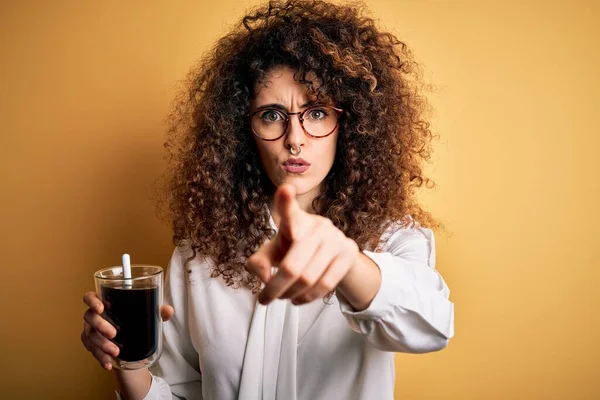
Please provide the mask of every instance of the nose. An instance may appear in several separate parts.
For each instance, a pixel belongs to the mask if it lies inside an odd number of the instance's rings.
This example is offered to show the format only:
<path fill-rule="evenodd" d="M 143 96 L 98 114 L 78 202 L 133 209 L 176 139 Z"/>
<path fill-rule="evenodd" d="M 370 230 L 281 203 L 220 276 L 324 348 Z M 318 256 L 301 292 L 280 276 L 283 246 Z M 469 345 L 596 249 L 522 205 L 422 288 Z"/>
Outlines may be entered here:
<path fill-rule="evenodd" d="M 285 136 L 285 146 L 289 148 L 299 148 L 304 145 L 306 140 L 306 136 L 301 125 L 300 120 L 300 114 L 293 114 L 295 115 L 290 115 L 290 119 L 288 125 L 287 132 Z"/>

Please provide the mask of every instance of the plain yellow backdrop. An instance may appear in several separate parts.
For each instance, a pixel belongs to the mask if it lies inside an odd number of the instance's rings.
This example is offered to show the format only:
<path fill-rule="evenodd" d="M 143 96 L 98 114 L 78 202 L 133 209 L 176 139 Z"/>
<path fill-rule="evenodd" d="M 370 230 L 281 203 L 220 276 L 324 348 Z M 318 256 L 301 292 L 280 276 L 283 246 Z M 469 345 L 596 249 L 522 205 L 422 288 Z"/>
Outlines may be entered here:
<path fill-rule="evenodd" d="M 437 235 L 438 267 L 449 284 L 456 307 L 456 336 L 444 352 L 422 355 L 397 355 L 397 399 L 600 399 L 599 322 L 599 183 L 600 112 L 599 2 L 410 1 L 372 0 L 367 3 L 380 24 L 411 45 L 431 86 L 432 127 L 439 136 L 429 171 L 439 186 L 421 194 L 422 200 L 448 227 L 448 233 Z M 169 228 L 157 221 L 148 191 L 163 167 L 164 120 L 177 83 L 196 59 L 255 1 L 222 0 L 218 2 L 7 1 L 0 4 L 0 148 L 2 251 L 0 399 L 111 399 L 114 382 L 85 351 L 79 340 L 84 309 L 81 296 L 93 287 L 92 272 L 119 263 L 122 252 L 131 252 L 134 262 L 166 265 L 172 250 Z"/>

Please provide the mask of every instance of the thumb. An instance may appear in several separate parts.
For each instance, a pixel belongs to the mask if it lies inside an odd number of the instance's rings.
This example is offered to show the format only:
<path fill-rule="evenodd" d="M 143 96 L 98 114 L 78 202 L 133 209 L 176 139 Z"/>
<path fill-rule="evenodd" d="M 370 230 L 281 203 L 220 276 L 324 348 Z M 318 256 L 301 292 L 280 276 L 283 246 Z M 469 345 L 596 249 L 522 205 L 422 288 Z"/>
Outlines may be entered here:
<path fill-rule="evenodd" d="M 296 199 L 296 189 L 293 185 L 285 183 L 279 186 L 276 191 L 274 197 L 274 207 L 275 211 L 280 217 L 280 225 L 279 230 L 287 239 L 294 240 L 298 237 L 299 221 L 302 211 Z"/>
<path fill-rule="evenodd" d="M 174 314 L 174 310 L 172 306 L 166 305 L 164 305 L 160 307 L 160 313 L 162 318 L 164 322 L 167 322 Z"/>

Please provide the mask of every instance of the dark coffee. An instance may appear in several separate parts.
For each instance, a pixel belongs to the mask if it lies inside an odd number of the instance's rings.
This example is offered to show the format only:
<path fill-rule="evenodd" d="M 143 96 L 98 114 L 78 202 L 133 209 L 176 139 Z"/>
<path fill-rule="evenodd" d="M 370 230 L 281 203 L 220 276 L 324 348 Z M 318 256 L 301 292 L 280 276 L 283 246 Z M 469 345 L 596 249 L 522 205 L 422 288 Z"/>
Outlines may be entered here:
<path fill-rule="evenodd" d="M 101 286 L 102 297 L 105 305 L 104 317 L 117 328 L 117 335 L 113 340 L 120 348 L 119 359 L 130 362 L 143 360 L 150 356 L 157 350 L 158 344 L 159 302 L 159 291 L 158 287 L 148 288 L 117 288 L 106 286 Z"/>

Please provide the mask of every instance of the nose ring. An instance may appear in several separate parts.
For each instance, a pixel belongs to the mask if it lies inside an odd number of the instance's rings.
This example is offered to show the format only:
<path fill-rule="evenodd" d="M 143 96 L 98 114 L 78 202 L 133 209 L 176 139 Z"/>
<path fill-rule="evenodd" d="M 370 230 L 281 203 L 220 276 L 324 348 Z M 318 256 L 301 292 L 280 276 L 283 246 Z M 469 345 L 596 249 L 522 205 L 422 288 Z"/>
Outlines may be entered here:
<path fill-rule="evenodd" d="M 299 155 L 301 152 L 302 148 L 299 146 L 296 151 L 295 149 L 292 145 L 292 147 L 290 147 L 290 153 L 293 155 Z"/>

